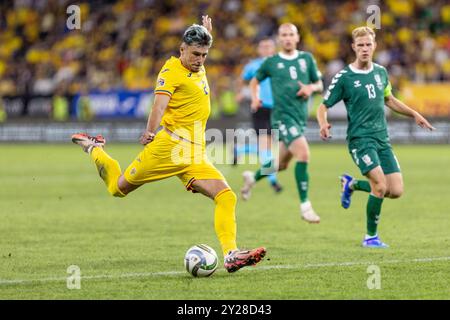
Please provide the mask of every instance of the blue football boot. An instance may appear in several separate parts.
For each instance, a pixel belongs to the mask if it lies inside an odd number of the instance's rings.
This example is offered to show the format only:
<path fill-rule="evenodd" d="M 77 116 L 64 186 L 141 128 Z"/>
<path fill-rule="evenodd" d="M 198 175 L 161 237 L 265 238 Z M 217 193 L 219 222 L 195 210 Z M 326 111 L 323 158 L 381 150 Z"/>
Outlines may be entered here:
<path fill-rule="evenodd" d="M 344 209 L 346 209 L 350 207 L 351 202 L 351 198 L 353 191 L 350 187 L 352 180 L 353 182 L 353 178 L 349 175 L 345 174 L 343 174 L 340 178 L 342 188 L 341 195 L 341 204 Z"/>
<path fill-rule="evenodd" d="M 366 248 L 388 248 L 389 246 L 381 241 L 378 236 L 377 234 L 376 236 L 369 238 L 364 239 L 362 243 L 362 246 Z"/>

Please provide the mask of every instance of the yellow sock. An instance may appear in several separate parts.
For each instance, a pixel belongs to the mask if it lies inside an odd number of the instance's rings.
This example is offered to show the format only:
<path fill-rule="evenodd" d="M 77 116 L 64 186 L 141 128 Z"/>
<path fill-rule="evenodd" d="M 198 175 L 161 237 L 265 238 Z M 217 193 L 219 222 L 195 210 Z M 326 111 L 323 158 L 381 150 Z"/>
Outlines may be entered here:
<path fill-rule="evenodd" d="M 227 252 L 237 249 L 236 240 L 236 231 L 235 210 L 237 199 L 235 193 L 230 189 L 224 189 L 218 194 L 216 196 L 214 200 L 216 204 L 215 211 L 215 230 L 218 238 L 221 244 L 224 257 L 229 253 Z"/>
<path fill-rule="evenodd" d="M 118 179 L 121 174 L 121 169 L 119 163 L 108 155 L 101 147 L 94 147 L 90 153 L 91 157 L 94 161 L 100 176 L 105 183 L 109 193 L 114 196 L 119 197 L 123 197 L 125 196 L 118 187 Z"/>

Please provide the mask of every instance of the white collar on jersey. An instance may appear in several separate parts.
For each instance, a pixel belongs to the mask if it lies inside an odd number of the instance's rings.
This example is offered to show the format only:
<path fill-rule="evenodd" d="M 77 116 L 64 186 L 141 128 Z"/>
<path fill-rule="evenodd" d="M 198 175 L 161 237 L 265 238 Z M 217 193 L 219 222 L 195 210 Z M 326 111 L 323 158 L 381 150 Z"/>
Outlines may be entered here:
<path fill-rule="evenodd" d="M 295 60 L 297 57 L 298 59 L 299 53 L 297 49 L 295 52 L 295 54 L 291 55 L 287 55 L 282 52 L 279 52 L 278 55 L 282 58 L 286 60 Z"/>
<path fill-rule="evenodd" d="M 373 71 L 374 65 L 373 61 L 372 63 L 371 61 L 371 67 L 369 69 L 365 70 L 358 69 L 353 66 L 351 65 L 353 64 L 349 64 L 349 68 L 350 68 L 352 72 L 360 74 L 367 74 Z"/>

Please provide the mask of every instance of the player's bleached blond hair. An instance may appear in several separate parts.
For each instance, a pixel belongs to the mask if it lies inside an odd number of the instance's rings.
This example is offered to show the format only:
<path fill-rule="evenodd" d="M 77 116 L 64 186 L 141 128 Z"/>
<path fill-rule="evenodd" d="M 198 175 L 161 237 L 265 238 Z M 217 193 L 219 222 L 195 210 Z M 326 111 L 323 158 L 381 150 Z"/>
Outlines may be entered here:
<path fill-rule="evenodd" d="M 356 38 L 364 36 L 371 35 L 374 41 L 376 36 L 374 31 L 370 28 L 366 26 L 362 26 L 364 27 L 359 27 L 354 29 L 352 32 L 352 36 L 353 42 L 354 42 Z"/>
<path fill-rule="evenodd" d="M 183 42 L 190 46 L 194 45 L 197 46 L 204 46 L 211 47 L 213 39 L 212 36 L 207 29 L 203 26 L 197 24 L 193 24 L 186 30 L 183 36 Z"/>

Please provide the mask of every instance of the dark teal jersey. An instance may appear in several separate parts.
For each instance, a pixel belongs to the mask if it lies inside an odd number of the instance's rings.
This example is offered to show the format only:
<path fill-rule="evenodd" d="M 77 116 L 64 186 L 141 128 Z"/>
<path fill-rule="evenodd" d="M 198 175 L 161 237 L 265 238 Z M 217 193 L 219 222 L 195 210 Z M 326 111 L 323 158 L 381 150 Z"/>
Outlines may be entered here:
<path fill-rule="evenodd" d="M 391 87 L 386 69 L 378 64 L 372 63 L 372 68 L 368 70 L 360 70 L 349 65 L 335 75 L 324 96 L 323 104 L 329 109 L 339 101 L 343 100 L 347 110 L 348 125 L 347 134 L 347 140 L 351 140 L 352 138 L 374 136 L 381 138 L 388 138 L 386 118 L 384 111 L 385 102 L 384 98 L 391 94 Z"/>
<path fill-rule="evenodd" d="M 308 99 L 301 98 L 296 95 L 300 88 L 299 81 L 305 84 L 310 84 L 321 80 L 321 74 L 317 67 L 317 63 L 310 52 L 297 51 L 297 56 L 287 59 L 287 57 L 280 53 L 266 59 L 256 73 L 256 79 L 260 82 L 267 78 L 271 78 L 271 83 L 274 102 L 273 117 L 277 118 L 282 115 L 289 116 L 306 121 L 308 113 L 307 107 Z"/>

